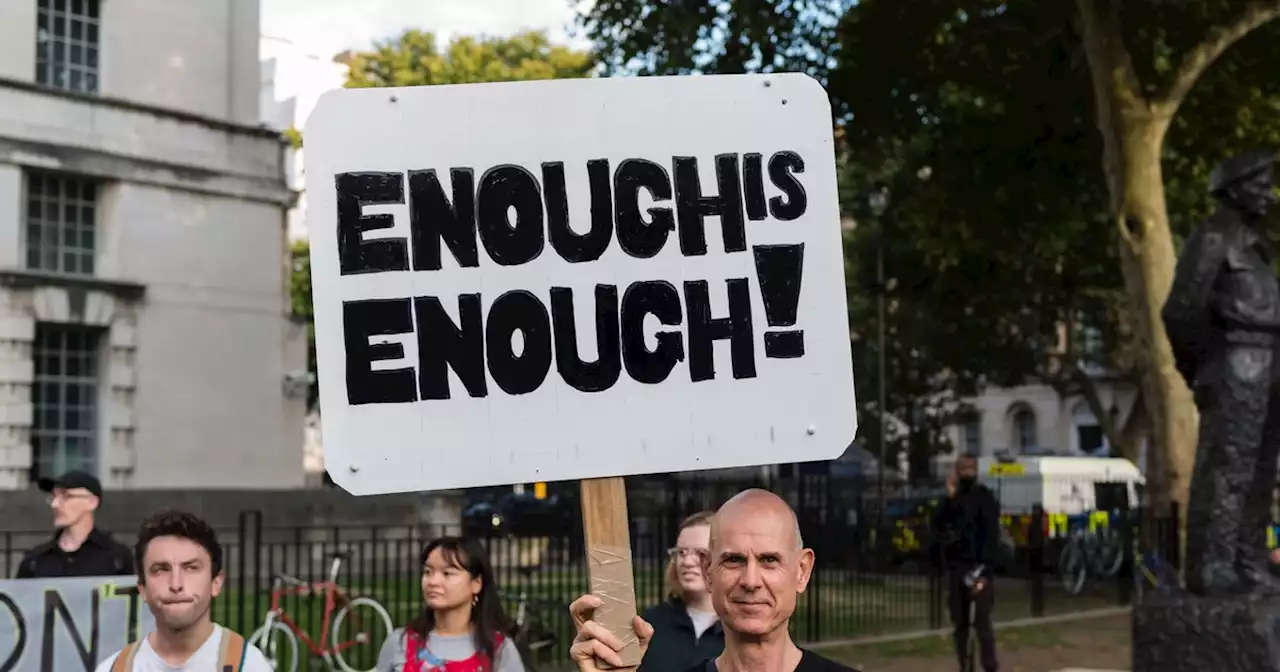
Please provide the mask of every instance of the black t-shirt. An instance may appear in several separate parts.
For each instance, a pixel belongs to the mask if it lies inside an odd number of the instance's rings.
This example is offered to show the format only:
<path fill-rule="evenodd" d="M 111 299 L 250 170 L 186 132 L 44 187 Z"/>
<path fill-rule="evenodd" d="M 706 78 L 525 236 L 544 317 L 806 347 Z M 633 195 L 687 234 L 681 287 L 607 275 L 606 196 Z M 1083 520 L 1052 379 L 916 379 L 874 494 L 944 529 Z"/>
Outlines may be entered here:
<path fill-rule="evenodd" d="M 793 672 L 859 672 L 857 670 L 825 658 L 807 650 L 802 650 L 802 656 L 801 660 Z M 693 667 L 685 672 L 718 672 L 715 660 L 712 659 L 703 664 Z"/>

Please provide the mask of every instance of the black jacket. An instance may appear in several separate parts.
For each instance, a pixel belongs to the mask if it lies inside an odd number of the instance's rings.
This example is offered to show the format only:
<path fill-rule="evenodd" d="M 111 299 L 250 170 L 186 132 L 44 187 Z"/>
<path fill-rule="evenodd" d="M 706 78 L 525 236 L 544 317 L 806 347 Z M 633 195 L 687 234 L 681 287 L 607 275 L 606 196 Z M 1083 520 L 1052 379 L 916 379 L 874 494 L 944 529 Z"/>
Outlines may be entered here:
<path fill-rule="evenodd" d="M 683 603 L 677 597 L 647 609 L 643 617 L 654 629 L 654 633 L 641 664 L 636 672 L 676 672 L 712 659 L 720 655 L 724 647 L 724 634 L 721 623 L 717 622 L 705 631 L 701 637 L 696 637 L 694 626 Z"/>
<path fill-rule="evenodd" d="M 992 570 L 1000 569 L 1004 563 L 1000 546 L 1000 504 L 990 489 L 976 482 L 970 490 L 956 493 L 955 497 L 943 498 L 934 514 L 931 527 L 932 535 L 932 553 L 935 562 L 943 564 L 948 568 L 966 570 L 980 564 L 986 565 Z"/>
<path fill-rule="evenodd" d="M 58 535 L 28 552 L 20 562 L 14 579 L 128 575 L 134 573 L 133 555 L 131 550 L 114 540 L 110 535 L 95 528 L 77 550 L 67 553 L 58 546 Z"/>

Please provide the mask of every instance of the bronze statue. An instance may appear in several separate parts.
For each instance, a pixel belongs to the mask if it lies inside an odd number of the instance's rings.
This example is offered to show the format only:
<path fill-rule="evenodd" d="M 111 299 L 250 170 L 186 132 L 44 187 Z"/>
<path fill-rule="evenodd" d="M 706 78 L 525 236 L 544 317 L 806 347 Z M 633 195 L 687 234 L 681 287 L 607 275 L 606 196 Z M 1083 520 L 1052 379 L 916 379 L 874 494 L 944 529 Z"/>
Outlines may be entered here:
<path fill-rule="evenodd" d="M 1222 597 L 1250 592 L 1280 595 L 1280 587 L 1268 572 L 1266 533 L 1280 441 L 1280 384 L 1280 363 L 1275 360 L 1280 341 L 1280 284 L 1276 276 L 1274 250 L 1260 229 L 1270 207 L 1277 201 L 1273 188 L 1274 152 L 1255 150 L 1231 158 L 1216 168 L 1210 177 L 1210 190 L 1220 207 L 1184 244 L 1169 297 L 1162 314 L 1177 368 L 1193 391 L 1200 414 L 1199 437 L 1188 506 L 1185 575 L 1188 590 L 1196 595 Z"/>

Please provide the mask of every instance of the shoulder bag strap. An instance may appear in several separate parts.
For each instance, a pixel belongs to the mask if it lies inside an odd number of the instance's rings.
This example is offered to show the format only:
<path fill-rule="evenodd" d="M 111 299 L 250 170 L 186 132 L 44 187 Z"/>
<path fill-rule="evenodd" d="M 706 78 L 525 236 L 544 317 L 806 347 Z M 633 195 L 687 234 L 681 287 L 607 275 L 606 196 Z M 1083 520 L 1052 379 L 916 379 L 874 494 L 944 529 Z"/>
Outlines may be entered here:
<path fill-rule="evenodd" d="M 139 645 L 138 641 L 127 644 L 117 656 L 111 669 L 111 672 L 132 672 L 134 658 Z"/>
<path fill-rule="evenodd" d="M 242 636 L 226 628 L 222 628 L 222 639 L 220 643 L 219 660 L 218 667 L 224 672 L 240 672 L 243 667 L 246 651 L 246 644 Z"/>

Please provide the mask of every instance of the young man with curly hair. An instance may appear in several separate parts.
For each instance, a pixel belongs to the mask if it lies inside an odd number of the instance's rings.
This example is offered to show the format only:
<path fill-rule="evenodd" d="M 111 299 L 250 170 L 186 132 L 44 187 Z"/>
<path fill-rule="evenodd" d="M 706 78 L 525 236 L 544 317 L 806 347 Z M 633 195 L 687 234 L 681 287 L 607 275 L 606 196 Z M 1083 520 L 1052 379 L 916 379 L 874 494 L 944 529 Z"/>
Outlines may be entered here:
<path fill-rule="evenodd" d="M 245 642 L 241 636 L 211 622 L 210 603 L 221 591 L 224 579 L 222 570 L 223 556 L 215 531 L 204 521 L 188 512 L 166 511 L 151 516 L 143 522 L 134 551 L 140 592 L 155 618 L 156 630 L 102 662 L 94 672 L 272 672 L 262 652 Z"/>

